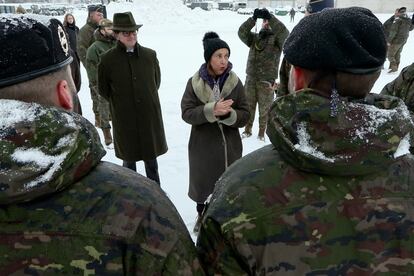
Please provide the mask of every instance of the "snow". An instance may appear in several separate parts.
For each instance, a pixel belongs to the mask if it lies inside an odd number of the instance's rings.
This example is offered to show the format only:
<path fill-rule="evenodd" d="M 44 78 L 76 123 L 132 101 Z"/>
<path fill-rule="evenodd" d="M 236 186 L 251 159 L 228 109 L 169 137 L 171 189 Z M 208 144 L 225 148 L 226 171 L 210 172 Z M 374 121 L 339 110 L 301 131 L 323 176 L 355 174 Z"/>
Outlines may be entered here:
<path fill-rule="evenodd" d="M 39 111 L 36 104 L 32 105 L 27 104 L 19 101 L 11 100 L 2 100 L 0 103 L 0 130 L 4 130 L 3 129 L 18 122 L 27 121 L 32 121 L 36 118 L 36 114 L 38 116 L 42 114 L 42 111 Z M 21 112 L 21 110 L 26 110 L 26 112 Z M 1 131 L 0 134 L 1 136 Z"/>
<path fill-rule="evenodd" d="M 313 156 L 319 159 L 324 160 L 331 163 L 335 162 L 335 158 L 330 158 L 324 155 L 324 153 L 319 151 L 313 146 L 311 144 L 311 139 L 309 134 L 306 129 L 306 123 L 304 122 L 300 122 L 302 123 L 299 123 L 297 132 L 298 136 L 298 144 L 294 145 L 295 149 L 303 152 Z"/>
<path fill-rule="evenodd" d="M 410 153 L 409 148 L 410 150 L 410 134 L 408 133 L 400 142 L 400 143 L 395 153 L 394 154 L 394 158 L 397 158 L 405 155 Z"/>
<path fill-rule="evenodd" d="M 198 9 L 192 10 L 183 5 L 181 0 L 140 0 L 135 3 L 112 2 L 107 6 L 108 18 L 112 19 L 115 12 L 122 12 L 131 11 L 137 24 L 144 24 L 139 30 L 138 37 L 139 43 L 156 51 L 160 64 L 162 75 L 162 80 L 159 92 L 167 140 L 169 148 L 168 152 L 158 158 L 161 186 L 175 205 L 193 237 L 192 229 L 197 218 L 196 205 L 187 195 L 189 177 L 187 147 L 191 126 L 182 121 L 181 116 L 180 102 L 187 81 L 204 61 L 203 56 L 202 38 L 205 32 L 214 31 L 229 44 L 231 51 L 230 60 L 233 64 L 233 70 L 244 83 L 248 48 L 240 40 L 237 35 L 238 28 L 249 16 L 226 10 L 222 11 L 217 10 L 205 11 Z M 94 117 L 86 72 L 82 66 L 82 87 L 79 95 L 85 117 L 94 123 Z M 402 53 L 400 69 L 414 62 L 414 38 L 413 31 Z M 269 143 L 268 139 L 263 143 L 253 136 L 243 140 L 244 155 Z M 399 73 L 387 74 L 385 68 L 375 86 L 372 91 L 380 92 L 384 85 L 396 78 Z M 285 24 L 290 31 L 303 16 L 302 12 L 295 15 L 295 22 L 291 24 L 289 15 L 277 17 Z M 82 27 L 86 20 L 87 12 L 83 10 L 74 10 L 74 15 L 78 26 Z M 113 149 L 107 148 L 107 153 L 103 160 L 122 165 L 122 161 L 116 158 Z M 137 162 L 138 173 L 145 175 L 145 170 L 142 162 Z M 256 114 L 253 133 L 258 133 L 258 115 Z M 383 22 L 392 14 L 378 14 L 379 19 Z M 260 29 L 259 23 L 256 24 L 256 32 Z M 102 131 L 98 131 L 103 141 Z M 384 66 L 388 69 L 388 61 Z M 63 15 L 59 19 L 63 22 Z"/>
<path fill-rule="evenodd" d="M 34 180 L 30 182 L 25 184 L 25 188 L 29 189 L 36 186 L 37 184 L 42 182 L 46 182 L 52 178 L 57 170 L 59 170 L 69 151 L 63 152 L 62 154 L 54 156 L 47 155 L 39 149 L 33 148 L 34 149 L 17 148 L 11 157 L 16 161 L 20 163 L 24 163 L 28 166 L 34 166 L 40 169 L 44 169 L 48 168 L 49 169 Z"/>

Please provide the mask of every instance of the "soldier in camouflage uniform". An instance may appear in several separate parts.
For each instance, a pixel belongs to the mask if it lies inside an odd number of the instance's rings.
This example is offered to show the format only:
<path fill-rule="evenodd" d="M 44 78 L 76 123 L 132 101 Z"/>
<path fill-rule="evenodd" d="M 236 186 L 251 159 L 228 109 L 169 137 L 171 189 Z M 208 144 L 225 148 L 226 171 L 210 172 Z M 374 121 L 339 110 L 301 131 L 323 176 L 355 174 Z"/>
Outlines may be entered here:
<path fill-rule="evenodd" d="M 39 19 L 25 16 L 7 16 L 0 19 L 0 88 L 0 275 L 204 275 L 197 259 L 194 245 L 183 222 L 171 202 L 156 183 L 134 172 L 114 164 L 99 161 L 105 154 L 95 127 L 78 114 L 71 112 L 76 91 L 70 74 L 69 63 L 73 60 L 68 53 L 67 39 L 60 22 L 55 19 Z"/>
<path fill-rule="evenodd" d="M 409 111 L 414 115 L 414 62 L 410 65 L 403 69 L 400 74 L 396 79 L 385 86 L 382 90 L 380 94 L 385 95 L 389 95 L 397 97 L 402 99 L 407 106 Z"/>
<path fill-rule="evenodd" d="M 395 16 L 394 20 L 392 24 L 387 31 L 388 33 L 387 39 L 388 43 L 388 52 L 387 57 L 390 63 L 389 66 L 389 73 L 398 71 L 398 69 L 400 62 L 400 58 L 402 50 L 409 36 L 409 32 L 414 29 L 414 24 L 411 19 L 407 16 L 405 7 L 403 7 L 398 10 L 398 12 Z"/>
<path fill-rule="evenodd" d="M 231 166 L 218 181 L 209 206 L 203 219 L 197 243 L 200 259 L 210 275 L 214 273 L 226 275 L 411 275 L 414 270 L 412 238 L 414 229 L 414 190 L 412 186 L 414 174 L 414 158 L 408 151 L 414 125 L 406 106 L 399 98 L 371 94 L 366 97 L 379 75 L 386 56 L 386 43 L 381 23 L 369 10 L 355 7 L 344 9 L 329 9 L 302 19 L 286 40 L 283 51 L 288 62 L 292 64 L 291 83 L 292 93 L 275 101 L 269 113 L 268 134 L 273 145 L 266 146 L 246 156 Z M 353 43 L 345 45 L 337 42 L 345 39 Z"/>
<path fill-rule="evenodd" d="M 105 142 L 106 146 L 112 144 L 111 126 L 109 122 L 110 120 L 110 115 L 109 104 L 106 99 L 99 95 L 97 78 L 98 70 L 98 65 L 100 61 L 100 56 L 107 51 L 116 45 L 116 40 L 113 33 L 112 28 L 112 21 L 108 19 L 102 19 L 99 24 L 98 28 L 94 33 L 95 38 L 95 42 L 88 48 L 86 58 L 86 68 L 88 75 L 89 81 L 91 88 L 96 96 L 98 104 L 98 110 L 100 117 L 100 127 L 103 132 Z"/>
<path fill-rule="evenodd" d="M 97 29 L 100 21 L 103 17 L 103 11 L 101 6 L 97 5 L 91 5 L 88 9 L 88 14 L 87 23 L 81 28 L 77 37 L 77 52 L 79 56 L 81 62 L 84 66 L 86 70 L 87 67 L 86 60 L 87 51 L 90 46 L 95 41 L 94 34 L 95 30 Z M 92 108 L 95 115 L 95 126 L 100 127 L 100 116 L 98 107 L 99 101 L 98 94 L 96 94 L 96 88 L 95 90 L 90 82 L 89 84 L 92 102 L 93 104 Z"/>
<path fill-rule="evenodd" d="M 259 131 L 258 138 L 264 141 L 264 135 L 266 127 L 268 109 L 273 101 L 275 86 L 275 81 L 278 75 L 279 60 L 283 44 L 289 32 L 282 22 L 279 21 L 275 16 L 270 14 L 266 9 L 256 9 L 254 13 L 253 17 L 247 19 L 240 27 L 238 33 L 240 39 L 250 48 L 249 53 L 246 70 L 246 79 L 245 83 L 246 95 L 249 106 L 250 118 L 241 137 L 250 137 L 254 120 L 256 109 L 257 103 L 259 107 Z M 258 17 L 263 19 L 262 28 L 258 34 L 250 31 L 255 25 Z"/>

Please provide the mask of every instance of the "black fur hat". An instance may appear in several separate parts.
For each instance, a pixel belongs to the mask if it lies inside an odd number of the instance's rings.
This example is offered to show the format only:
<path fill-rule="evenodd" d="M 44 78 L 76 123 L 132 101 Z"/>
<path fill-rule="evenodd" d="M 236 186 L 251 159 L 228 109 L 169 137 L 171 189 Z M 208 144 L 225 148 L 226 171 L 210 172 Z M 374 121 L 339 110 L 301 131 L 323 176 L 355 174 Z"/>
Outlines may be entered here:
<path fill-rule="evenodd" d="M 312 70 L 318 69 L 339 71 L 357 74 L 366 74 L 374 72 L 380 69 L 385 60 L 387 47 L 382 24 L 369 9 L 357 7 L 337 9 L 327 9 L 305 17 L 295 26 L 285 42 L 283 49 L 286 60 L 293 65 Z"/>
<path fill-rule="evenodd" d="M 69 51 L 68 39 L 60 21 L 56 19 L 38 15 L 16 15 L 2 14 L 0 17 L 0 88 L 33 79 L 39 76 L 58 70 L 71 62 L 72 58 Z"/>
<path fill-rule="evenodd" d="M 226 48 L 227 48 L 229 52 L 229 57 L 230 55 L 230 49 L 227 43 L 219 38 L 218 34 L 214 32 L 207 32 L 204 36 L 202 42 L 203 40 L 204 52 L 204 58 L 206 62 L 208 62 L 215 51 L 219 49 Z"/>

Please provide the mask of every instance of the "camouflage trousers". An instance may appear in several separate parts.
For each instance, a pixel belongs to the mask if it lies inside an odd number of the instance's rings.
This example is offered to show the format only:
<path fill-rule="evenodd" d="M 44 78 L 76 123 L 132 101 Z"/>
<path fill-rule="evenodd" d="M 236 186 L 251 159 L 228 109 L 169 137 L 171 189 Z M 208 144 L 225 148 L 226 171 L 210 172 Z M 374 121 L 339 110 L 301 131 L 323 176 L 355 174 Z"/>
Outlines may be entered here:
<path fill-rule="evenodd" d="M 388 48 L 387 57 L 390 63 L 390 68 L 394 65 L 397 69 L 400 63 L 401 52 L 402 52 L 404 44 L 391 44 Z"/>
<path fill-rule="evenodd" d="M 266 129 L 268 115 L 268 111 L 273 101 L 274 97 L 274 90 L 270 87 L 273 83 L 270 81 L 257 80 L 248 76 L 247 75 L 245 85 L 246 97 L 249 109 L 250 115 L 249 121 L 246 126 L 246 129 L 251 129 L 255 118 L 256 106 L 258 104 L 259 114 L 259 129 Z"/>
<path fill-rule="evenodd" d="M 94 113 L 99 115 L 100 119 L 100 128 L 102 129 L 111 128 L 109 121 L 110 121 L 110 114 L 109 103 L 106 99 L 101 96 L 100 95 L 96 86 L 92 86 L 94 87 L 91 87 L 91 95 L 93 103 L 93 111 Z"/>

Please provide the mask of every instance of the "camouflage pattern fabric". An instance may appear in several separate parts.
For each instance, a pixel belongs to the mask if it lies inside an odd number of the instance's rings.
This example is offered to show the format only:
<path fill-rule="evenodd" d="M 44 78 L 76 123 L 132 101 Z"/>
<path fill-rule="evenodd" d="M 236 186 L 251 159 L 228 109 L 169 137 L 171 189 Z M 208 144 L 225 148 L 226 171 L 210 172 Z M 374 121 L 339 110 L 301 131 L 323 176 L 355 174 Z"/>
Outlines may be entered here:
<path fill-rule="evenodd" d="M 99 94 L 98 87 L 97 79 L 98 69 L 98 65 L 100 61 L 100 56 L 107 51 L 116 45 L 116 40 L 111 37 L 111 38 L 103 36 L 98 28 L 94 34 L 95 40 L 89 48 L 88 48 L 86 56 L 86 70 L 88 74 L 88 77 L 91 88 L 92 93 L 91 94 L 93 105 L 97 110 L 100 117 L 100 128 L 104 129 L 107 128 L 111 128 L 109 121 L 110 121 L 110 115 L 109 102 Z"/>
<path fill-rule="evenodd" d="M 259 104 L 259 128 L 266 129 L 267 112 L 273 100 L 273 90 L 267 88 L 273 85 L 278 76 L 278 72 L 279 62 L 283 44 L 289 32 L 282 22 L 279 21 L 275 16 L 271 15 L 269 22 L 270 29 L 270 34 L 263 36 L 259 33 L 250 32 L 257 22 L 252 18 L 248 18 L 240 27 L 238 33 L 240 40 L 250 48 L 247 62 L 245 88 L 249 107 L 250 117 L 249 121 L 246 126 L 246 129 L 251 129 L 254 121 L 256 105 Z"/>
<path fill-rule="evenodd" d="M 165 194 L 156 183 L 132 171 L 110 163 L 100 161 L 104 153 L 96 129 L 84 118 L 76 114 L 32 104 L 9 100 L 0 100 L 0 275 L 203 275 L 192 240 L 176 210 Z"/>
<path fill-rule="evenodd" d="M 398 98 L 376 95 L 371 95 L 362 100 L 340 98 L 337 117 L 330 117 L 330 99 L 318 95 L 317 91 L 307 89 L 277 99 L 272 106 L 269 115 L 268 135 L 273 145 L 266 146 L 246 156 L 233 164 L 218 181 L 209 206 L 203 219 L 197 243 L 200 259 L 210 275 L 214 273 L 226 275 L 412 275 L 414 271 L 413 257 L 414 205 L 414 189 L 412 183 L 414 175 L 414 159 L 408 150 L 414 125 L 406 106 Z"/>
<path fill-rule="evenodd" d="M 385 86 L 382 90 L 380 94 L 394 96 L 402 99 L 407 106 L 410 112 L 414 114 L 414 62 L 411 65 L 404 68 L 396 79 Z"/>
<path fill-rule="evenodd" d="M 390 44 L 387 51 L 387 57 L 389 61 L 390 65 L 390 69 L 392 66 L 396 66 L 397 69 L 400 63 L 401 55 L 403 48 L 404 44 Z"/>
<path fill-rule="evenodd" d="M 256 109 L 257 104 L 259 108 L 259 129 L 266 129 L 268 111 L 273 101 L 274 97 L 274 91 L 272 87 L 272 83 L 265 81 L 259 81 L 248 76 L 247 75 L 245 85 L 245 89 L 251 93 L 247 93 L 246 97 L 249 108 L 250 115 L 249 120 L 246 127 L 251 129 L 254 121 Z"/>
<path fill-rule="evenodd" d="M 278 76 L 278 72 L 279 62 L 283 44 L 289 33 L 289 32 L 282 22 L 280 22 L 273 14 L 270 19 L 269 24 L 272 34 L 262 37 L 257 33 L 251 32 L 251 29 L 255 26 L 256 22 L 252 17 L 248 18 L 239 28 L 238 35 L 242 42 L 246 44 L 250 48 L 249 53 L 246 70 L 246 75 L 247 75 L 260 81 L 268 81 L 272 82 L 276 80 Z"/>
<path fill-rule="evenodd" d="M 404 46 L 409 36 L 409 32 L 414 29 L 414 26 L 411 21 L 407 16 L 396 16 L 392 24 L 386 31 L 388 34 L 387 41 L 389 44 L 389 48 L 387 53 L 387 57 L 390 63 L 390 68 L 394 67 L 398 68 L 400 61 L 400 56 Z"/>
<path fill-rule="evenodd" d="M 87 50 L 94 41 L 94 31 L 98 28 L 98 24 L 95 23 L 88 19 L 87 23 L 81 28 L 77 37 L 77 52 L 82 63 L 85 67 L 86 62 L 86 58 Z"/>
<path fill-rule="evenodd" d="M 289 94 L 289 90 L 288 86 L 291 68 L 291 64 L 283 57 L 282 61 L 281 62 L 279 74 L 279 80 L 280 80 L 276 91 L 275 92 L 277 97 L 279 97 L 284 96 Z"/>

